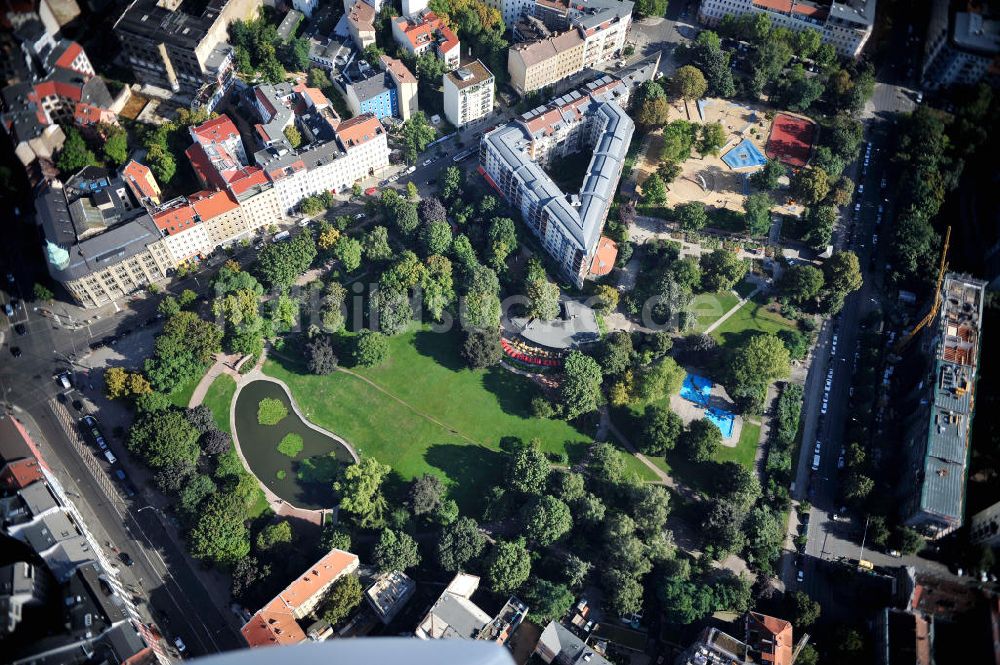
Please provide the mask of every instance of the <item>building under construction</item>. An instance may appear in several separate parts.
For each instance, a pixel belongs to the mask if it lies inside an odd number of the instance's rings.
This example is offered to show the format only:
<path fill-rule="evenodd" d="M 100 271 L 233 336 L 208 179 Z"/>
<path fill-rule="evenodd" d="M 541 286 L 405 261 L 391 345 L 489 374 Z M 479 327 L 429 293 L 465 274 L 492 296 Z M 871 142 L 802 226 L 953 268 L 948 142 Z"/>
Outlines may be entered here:
<path fill-rule="evenodd" d="M 902 509 L 903 522 L 931 538 L 941 537 L 962 525 L 965 506 L 965 493 L 970 453 L 970 432 L 975 404 L 975 393 L 985 282 L 963 275 L 948 273 L 941 284 L 940 303 L 936 318 L 924 331 L 921 345 L 929 357 L 928 374 L 920 384 L 922 396 L 909 421 L 904 441 L 907 469 L 902 486 L 906 494 Z"/>

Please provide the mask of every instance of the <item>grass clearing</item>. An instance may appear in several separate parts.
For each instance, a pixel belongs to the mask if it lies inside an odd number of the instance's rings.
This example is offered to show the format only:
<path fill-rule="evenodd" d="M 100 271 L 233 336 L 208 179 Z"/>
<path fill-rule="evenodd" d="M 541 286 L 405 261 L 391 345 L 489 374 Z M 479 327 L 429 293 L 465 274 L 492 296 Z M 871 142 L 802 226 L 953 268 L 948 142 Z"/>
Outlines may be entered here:
<path fill-rule="evenodd" d="M 199 376 L 191 381 L 180 385 L 174 391 L 169 394 L 169 398 L 172 404 L 180 408 L 187 409 L 194 391 L 203 376 Z"/>
<path fill-rule="evenodd" d="M 710 334 L 722 345 L 731 345 L 743 339 L 748 332 L 776 333 L 782 330 L 790 330 L 797 329 L 796 323 L 783 317 L 778 313 L 769 309 L 770 304 L 759 295 L 748 301 Z"/>
<path fill-rule="evenodd" d="M 227 374 L 220 374 L 212 383 L 207 391 L 202 403 L 211 410 L 217 427 L 221 430 L 231 434 L 230 421 L 230 408 L 236 389 L 236 381 Z"/>
<path fill-rule="evenodd" d="M 753 422 L 744 418 L 742 429 L 736 447 L 719 446 L 713 458 L 718 463 L 733 461 L 752 471 L 754 465 L 761 427 L 759 423 Z"/>
<path fill-rule="evenodd" d="M 691 332 L 696 333 L 701 333 L 739 303 L 739 297 L 730 290 L 713 293 L 706 293 L 700 294 L 693 299 L 691 306 L 691 310 L 695 317 L 696 322 Z"/>
<path fill-rule="evenodd" d="M 469 370 L 460 357 L 458 332 L 437 334 L 424 327 L 389 339 L 389 358 L 381 367 L 352 369 L 359 377 L 340 372 L 325 376 L 308 375 L 301 363 L 274 356 L 264 364 L 265 373 L 286 382 L 305 418 L 344 437 L 362 454 L 371 455 L 394 468 L 398 481 L 408 481 L 426 472 L 446 478 L 455 499 L 470 514 L 478 509 L 484 489 L 500 480 L 503 467 L 500 443 L 505 438 L 538 439 L 545 453 L 565 452 L 572 464 L 580 459 L 592 439 L 563 421 L 533 418 L 529 402 L 539 389 L 528 380 L 500 368 Z"/>

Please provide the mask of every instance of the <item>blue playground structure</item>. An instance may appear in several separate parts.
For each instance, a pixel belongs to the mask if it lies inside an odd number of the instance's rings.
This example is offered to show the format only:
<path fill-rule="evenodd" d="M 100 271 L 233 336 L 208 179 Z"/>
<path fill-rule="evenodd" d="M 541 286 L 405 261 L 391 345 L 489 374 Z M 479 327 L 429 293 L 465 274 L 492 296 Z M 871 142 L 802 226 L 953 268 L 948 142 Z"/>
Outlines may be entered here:
<path fill-rule="evenodd" d="M 738 144 L 723 155 L 722 160 L 732 169 L 744 168 L 758 166 L 762 166 L 766 163 L 766 159 L 760 150 L 750 139 L 745 139 Z"/>

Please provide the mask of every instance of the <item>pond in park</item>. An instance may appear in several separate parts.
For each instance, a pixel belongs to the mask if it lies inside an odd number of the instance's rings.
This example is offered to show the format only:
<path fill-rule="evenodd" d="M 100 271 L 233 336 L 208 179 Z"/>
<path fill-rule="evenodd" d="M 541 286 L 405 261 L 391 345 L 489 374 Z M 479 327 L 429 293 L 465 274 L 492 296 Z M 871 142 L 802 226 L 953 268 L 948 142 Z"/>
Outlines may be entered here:
<path fill-rule="evenodd" d="M 235 409 L 235 427 L 241 451 L 254 474 L 279 497 L 297 507 L 315 509 L 332 507 L 335 501 L 332 484 L 339 466 L 354 460 L 343 443 L 312 427 L 299 417 L 283 387 L 271 381 L 256 380 L 243 387 L 238 394 Z M 279 400 L 287 411 L 287 415 L 274 425 L 263 425 L 258 420 L 259 403 L 264 399 Z M 286 451 L 294 453 L 294 458 L 279 450 L 278 446 L 284 439 Z"/>

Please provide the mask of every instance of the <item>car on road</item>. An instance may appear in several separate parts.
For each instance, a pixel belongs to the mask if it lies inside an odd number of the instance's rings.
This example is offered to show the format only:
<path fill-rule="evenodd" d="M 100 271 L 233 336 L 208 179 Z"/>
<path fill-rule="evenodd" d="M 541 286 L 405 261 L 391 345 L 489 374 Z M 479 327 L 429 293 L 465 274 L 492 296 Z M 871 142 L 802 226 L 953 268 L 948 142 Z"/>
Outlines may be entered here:
<path fill-rule="evenodd" d="M 70 389 L 72 386 L 68 372 L 64 372 L 59 374 L 57 378 L 61 386 L 65 389 Z"/>
<path fill-rule="evenodd" d="M 390 183 L 393 183 L 399 180 L 400 176 L 401 175 L 397 174 L 392 176 L 388 179 Z"/>
<path fill-rule="evenodd" d="M 115 470 L 115 475 L 119 480 L 124 481 L 126 480 L 126 474 L 123 470 L 119 469 Z"/>
<path fill-rule="evenodd" d="M 861 207 L 861 203 L 859 202 L 855 204 L 854 211 L 857 212 L 855 213 L 860 212 Z"/>
<path fill-rule="evenodd" d="M 176 648 L 179 653 L 184 653 L 186 650 L 186 646 L 180 636 L 174 638 L 174 644 Z"/>
<path fill-rule="evenodd" d="M 27 330 L 25 326 L 19 323 L 14 326 L 15 331 L 19 336 L 23 336 L 27 334 Z"/>
<path fill-rule="evenodd" d="M 104 450 L 104 456 L 110 464 L 114 464 L 117 462 L 117 458 L 114 455 L 111 450 Z"/>
<path fill-rule="evenodd" d="M 20 348 L 15 346 L 10 346 L 9 350 L 12 356 L 16 358 L 21 356 L 22 352 Z"/>
<path fill-rule="evenodd" d="M 859 195 L 863 195 L 864 191 L 864 185 L 863 183 L 858 185 L 858 191 Z M 867 161 L 866 164 L 867 166 Z"/>
<path fill-rule="evenodd" d="M 354 220 L 360 220 L 365 218 L 367 214 L 363 213 L 360 213 L 360 212 L 354 215 Z"/>
<path fill-rule="evenodd" d="M 819 453 L 815 453 L 813 458 L 811 468 L 812 471 L 818 471 L 820 466 L 821 457 Z"/>
<path fill-rule="evenodd" d="M 363 192 L 367 196 L 374 196 L 377 192 L 378 191 L 376 187 L 369 187 Z"/>
<path fill-rule="evenodd" d="M 388 179 L 384 179 L 379 182 L 379 186 L 382 187 L 384 187 L 389 184 L 389 183 Z"/>
<path fill-rule="evenodd" d="M 801 569 L 797 571 L 796 579 L 798 583 L 803 583 L 804 581 L 804 573 Z"/>
<path fill-rule="evenodd" d="M 899 558 L 902 556 L 900 551 L 896 550 L 889 550 L 888 552 L 889 556 L 896 557 L 894 558 Z"/>
<path fill-rule="evenodd" d="M 425 167 L 430 165 L 433 161 L 433 159 L 427 159 L 422 162 L 422 166 L 424 166 Z"/>
<path fill-rule="evenodd" d="M 134 561 L 130 555 L 126 551 L 122 551 L 118 554 L 118 558 L 125 566 L 130 567 L 134 565 Z"/>
<path fill-rule="evenodd" d="M 5 303 L 4 308 L 5 312 L 8 317 L 13 317 L 14 315 L 14 310 L 12 304 L 8 302 L 9 303 Z"/>

